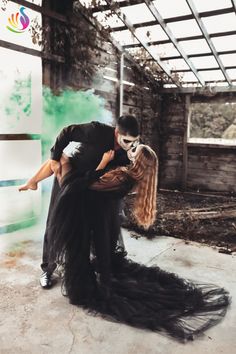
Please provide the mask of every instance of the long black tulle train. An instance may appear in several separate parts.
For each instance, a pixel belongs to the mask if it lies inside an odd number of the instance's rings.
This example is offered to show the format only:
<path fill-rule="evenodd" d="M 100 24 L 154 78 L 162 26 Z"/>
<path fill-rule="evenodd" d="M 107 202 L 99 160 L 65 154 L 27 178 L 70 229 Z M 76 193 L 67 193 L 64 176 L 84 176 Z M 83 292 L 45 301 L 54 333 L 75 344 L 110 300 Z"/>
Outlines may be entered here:
<path fill-rule="evenodd" d="M 78 185 L 74 190 L 62 191 L 52 222 L 50 231 L 56 234 L 50 247 L 54 258 L 63 268 L 63 283 L 64 291 L 72 304 L 81 306 L 94 313 L 98 313 L 106 318 L 140 328 L 163 332 L 181 341 L 192 340 L 198 335 L 221 320 L 225 314 L 230 301 L 229 293 L 223 288 L 209 284 L 201 284 L 182 279 L 175 274 L 164 271 L 157 267 L 149 267 L 134 262 L 128 259 L 121 253 L 112 253 L 111 266 L 107 273 L 105 278 L 99 272 L 99 265 L 95 257 L 91 260 L 91 244 L 94 230 L 91 230 L 92 219 L 96 218 L 96 210 L 101 205 L 98 198 L 92 203 L 86 191 L 81 188 L 78 195 Z M 91 209 L 91 204 L 96 206 Z"/>
<path fill-rule="evenodd" d="M 147 267 L 134 262 L 118 255 L 113 264 L 113 271 L 109 281 L 103 282 L 99 282 L 99 277 L 96 272 L 96 264 L 79 259 L 63 263 L 64 273 L 63 280 L 65 293 L 72 304 L 81 306 L 91 311 L 96 314 L 99 313 L 104 317 L 139 328 L 148 329 L 154 331 L 160 331 L 169 335 L 181 341 L 192 340 L 204 331 L 219 322 L 224 316 L 230 301 L 229 293 L 224 289 L 210 284 L 200 284 L 179 278 L 176 274 L 167 272 L 157 267 Z M 77 265 L 79 268 L 83 262 L 83 268 L 78 271 Z"/>
<path fill-rule="evenodd" d="M 157 267 L 147 267 L 131 261 L 125 258 L 120 258 L 113 267 L 113 275 L 110 280 L 109 284 L 98 284 L 92 297 L 86 299 L 83 305 L 88 308 L 95 311 L 111 317 L 116 320 L 139 328 L 145 328 L 154 331 L 163 331 L 172 336 L 180 340 L 191 340 L 205 330 L 218 322 L 225 315 L 227 307 L 229 304 L 229 297 L 226 290 L 217 286 L 208 284 L 199 284 L 179 278 L 176 274 L 166 272 Z"/>

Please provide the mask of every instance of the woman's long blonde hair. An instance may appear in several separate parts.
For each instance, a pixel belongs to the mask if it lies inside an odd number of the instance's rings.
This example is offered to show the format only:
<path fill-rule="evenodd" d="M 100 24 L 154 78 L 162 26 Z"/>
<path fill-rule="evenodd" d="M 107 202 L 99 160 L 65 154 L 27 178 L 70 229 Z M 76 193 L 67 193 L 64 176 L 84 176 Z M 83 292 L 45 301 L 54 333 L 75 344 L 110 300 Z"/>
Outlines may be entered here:
<path fill-rule="evenodd" d="M 158 161 L 156 153 L 147 145 L 139 145 L 137 155 L 133 164 L 127 167 L 120 167 L 114 170 L 107 173 L 102 177 L 103 182 L 118 178 L 122 180 L 122 177 L 124 180 L 124 175 L 130 176 L 135 182 L 135 194 L 134 198 L 133 203 L 132 213 L 138 225 L 143 227 L 143 228 L 147 229 L 154 223 L 156 216 L 157 188 L 157 179 Z"/>
<path fill-rule="evenodd" d="M 134 163 L 127 171 L 128 175 L 132 177 L 136 182 L 135 190 L 136 192 L 135 197 L 133 203 L 133 214 L 138 224 L 146 229 L 148 229 L 154 222 L 156 217 L 157 189 L 157 176 L 158 160 L 156 154 L 149 146 L 145 145 L 141 145 L 140 150 L 137 155 Z"/>

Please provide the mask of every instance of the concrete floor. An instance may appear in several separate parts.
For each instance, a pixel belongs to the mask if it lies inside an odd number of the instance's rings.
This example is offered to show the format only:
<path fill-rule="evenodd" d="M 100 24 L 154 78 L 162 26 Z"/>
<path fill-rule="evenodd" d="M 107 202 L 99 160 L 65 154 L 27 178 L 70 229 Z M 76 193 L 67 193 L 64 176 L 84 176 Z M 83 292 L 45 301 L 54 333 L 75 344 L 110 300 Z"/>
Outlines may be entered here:
<path fill-rule="evenodd" d="M 69 304 L 67 298 L 61 296 L 60 281 L 50 290 L 41 289 L 38 282 L 38 278 L 41 273 L 39 266 L 41 256 L 43 225 L 30 228 L 9 234 L 0 235 L 0 354 L 16 354 L 21 353 L 28 354 L 64 354 L 68 353 L 81 354 L 93 354 L 97 353 L 110 354 L 200 354 L 204 353 L 225 354 L 231 354 L 236 353 L 236 307 L 235 303 L 236 296 L 235 255 L 220 254 L 217 249 L 195 243 L 185 244 L 183 240 L 169 237 L 160 237 L 151 241 L 144 238 L 132 239 L 127 231 L 123 230 L 126 247 L 129 252 L 129 256 L 136 261 L 150 265 L 155 264 L 168 271 L 175 272 L 183 277 L 199 281 L 215 283 L 228 289 L 232 297 L 232 303 L 226 316 L 221 323 L 207 331 L 204 336 L 186 344 L 181 344 L 160 334 L 133 328 L 126 325 L 110 322 L 99 317 L 95 317 L 81 309 Z"/>

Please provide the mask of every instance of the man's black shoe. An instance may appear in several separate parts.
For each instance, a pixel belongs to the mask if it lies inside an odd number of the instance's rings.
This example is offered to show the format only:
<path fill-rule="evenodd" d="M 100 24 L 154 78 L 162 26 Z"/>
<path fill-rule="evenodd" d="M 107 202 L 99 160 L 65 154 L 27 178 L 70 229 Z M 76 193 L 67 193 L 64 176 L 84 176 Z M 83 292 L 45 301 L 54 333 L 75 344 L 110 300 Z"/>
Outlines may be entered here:
<path fill-rule="evenodd" d="M 51 280 L 52 274 L 50 274 L 46 272 L 44 272 L 40 277 L 40 284 L 42 288 L 47 289 L 48 289 L 52 287 L 52 278 Z"/>

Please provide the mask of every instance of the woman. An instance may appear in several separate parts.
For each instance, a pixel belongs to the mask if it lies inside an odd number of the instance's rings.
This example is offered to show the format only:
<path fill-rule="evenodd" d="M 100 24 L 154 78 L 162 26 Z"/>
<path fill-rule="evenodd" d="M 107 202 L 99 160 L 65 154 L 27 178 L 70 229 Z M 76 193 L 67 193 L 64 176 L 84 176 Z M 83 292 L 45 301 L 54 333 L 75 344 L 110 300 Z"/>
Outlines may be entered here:
<path fill-rule="evenodd" d="M 106 156 L 102 160 L 96 171 L 91 171 L 83 178 L 69 173 L 65 176 L 62 182 L 61 194 L 53 217 L 52 230 L 57 236 L 51 249 L 58 263 L 62 265 L 64 271 L 63 278 L 64 291 L 71 303 L 84 307 L 95 313 L 99 313 L 108 318 L 140 328 L 146 328 L 156 331 L 162 331 L 180 340 L 189 340 L 200 334 L 209 327 L 217 323 L 225 314 L 230 301 L 227 290 L 210 284 L 197 284 L 180 278 L 175 274 L 164 271 L 157 267 L 147 267 L 131 261 L 121 254 L 116 252 L 116 243 L 120 229 L 118 211 L 113 208 L 111 203 L 117 198 L 121 198 L 131 190 L 136 192 L 133 205 L 133 215 L 137 223 L 147 229 L 153 223 L 155 218 L 157 175 L 157 158 L 155 152 L 149 147 L 145 145 L 140 145 L 128 152 L 132 163 L 129 167 L 121 167 L 104 174 L 104 168 L 110 157 Z M 91 255 L 91 247 L 94 243 L 95 255 Z"/>
<path fill-rule="evenodd" d="M 91 190 L 114 191 L 117 187 L 122 189 L 122 184 L 133 181 L 139 188 L 138 199 L 135 205 L 134 212 L 134 216 L 136 216 L 136 222 L 141 226 L 148 228 L 155 221 L 156 205 L 157 173 L 157 158 L 155 152 L 150 147 L 140 144 L 139 146 L 129 150 L 127 155 L 128 155 L 129 160 L 135 162 L 136 156 L 141 156 L 131 168 L 121 167 L 108 173 L 104 176 L 99 178 L 98 183 L 94 182 L 90 187 Z M 37 190 L 39 182 L 49 177 L 54 173 L 51 167 L 51 160 L 47 160 L 40 168 L 34 176 L 23 185 L 18 188 L 19 191 L 33 190 Z M 89 180 L 89 174 L 94 179 L 105 173 L 105 169 L 107 165 L 114 157 L 114 151 L 110 150 L 103 154 L 103 156 L 95 171 L 104 170 L 100 173 L 94 174 L 90 171 L 81 181 Z M 56 176 L 61 186 L 65 177 L 69 180 L 67 175 L 70 175 L 71 168 L 70 159 L 64 152 L 60 160 L 61 170 L 56 173 Z M 149 204 L 145 213 L 143 213 L 143 207 L 138 200 L 142 200 L 146 194 L 149 194 L 149 198 L 145 199 Z M 147 183 L 148 178 L 150 178 L 149 170 L 151 173 L 151 183 Z M 76 172 L 73 172 L 73 178 L 77 177 Z M 80 180 L 76 182 L 80 183 Z"/>
<path fill-rule="evenodd" d="M 165 332 L 179 340 L 189 340 L 200 334 L 209 327 L 217 323 L 225 314 L 230 301 L 227 291 L 214 285 L 208 284 L 197 284 L 180 278 L 175 274 L 164 271 L 157 267 L 147 267 L 134 262 L 126 258 L 123 254 L 116 251 L 116 246 L 120 228 L 118 210 L 114 207 L 116 198 L 121 198 L 131 190 L 135 190 L 135 197 L 133 203 L 133 216 L 137 223 L 145 228 L 149 227 L 154 223 L 156 210 L 157 158 L 155 152 L 149 147 L 145 145 L 141 145 L 129 151 L 128 156 L 132 162 L 129 167 L 121 167 L 109 172 L 105 173 L 106 164 L 113 158 L 113 151 L 105 153 L 96 171 L 90 171 L 82 178 L 70 170 L 66 164 L 62 169 L 61 180 L 61 190 L 50 227 L 56 236 L 51 247 L 52 255 L 62 267 L 64 292 L 68 296 L 70 303 L 82 306 L 93 312 L 136 327 Z M 51 173 L 48 165 L 38 177 L 39 180 Z M 93 254 L 91 255 L 91 246 L 93 246 Z M 33 182 L 38 182 L 36 177 Z"/>

